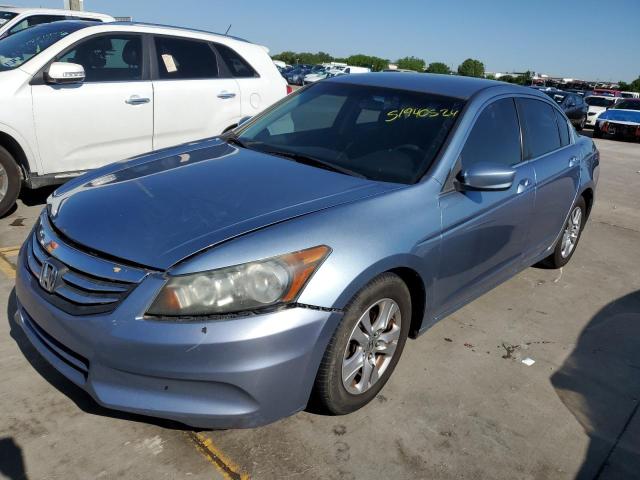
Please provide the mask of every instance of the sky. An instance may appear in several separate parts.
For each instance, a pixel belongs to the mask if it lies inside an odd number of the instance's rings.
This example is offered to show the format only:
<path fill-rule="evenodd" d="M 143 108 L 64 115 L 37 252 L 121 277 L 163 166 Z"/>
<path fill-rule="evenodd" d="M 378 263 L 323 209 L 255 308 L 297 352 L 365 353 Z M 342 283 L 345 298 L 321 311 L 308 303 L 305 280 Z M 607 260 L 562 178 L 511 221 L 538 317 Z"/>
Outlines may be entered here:
<path fill-rule="evenodd" d="M 131 16 L 137 21 L 167 24 L 223 32 L 232 24 L 229 34 L 268 46 L 272 55 L 284 50 L 303 51 L 325 51 L 337 57 L 358 53 L 378 56 L 392 60 L 412 55 L 429 62 L 442 61 L 454 69 L 466 58 L 477 58 L 483 62 L 487 72 L 533 71 L 553 76 L 606 81 L 630 81 L 640 76 L 640 0 L 619 0 L 610 3 L 597 0 L 315 0 L 308 1 L 256 0 L 218 1 L 214 0 L 85 0 L 85 10 L 106 13 L 116 16 Z M 63 7 L 63 0 L 13 0 L 7 3 L 19 6 Z"/>

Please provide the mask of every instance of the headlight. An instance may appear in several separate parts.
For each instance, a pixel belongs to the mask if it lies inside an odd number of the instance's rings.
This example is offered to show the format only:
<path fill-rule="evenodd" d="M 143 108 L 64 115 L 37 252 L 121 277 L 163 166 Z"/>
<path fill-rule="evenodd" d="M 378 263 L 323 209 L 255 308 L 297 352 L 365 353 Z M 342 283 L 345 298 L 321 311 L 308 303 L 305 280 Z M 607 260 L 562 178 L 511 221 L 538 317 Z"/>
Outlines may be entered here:
<path fill-rule="evenodd" d="M 253 310 L 294 301 L 312 275 L 331 251 L 328 246 L 318 246 L 309 249 L 259 261 L 200 273 L 171 277 L 159 293 L 147 313 L 154 316 L 189 316 L 222 314 Z"/>

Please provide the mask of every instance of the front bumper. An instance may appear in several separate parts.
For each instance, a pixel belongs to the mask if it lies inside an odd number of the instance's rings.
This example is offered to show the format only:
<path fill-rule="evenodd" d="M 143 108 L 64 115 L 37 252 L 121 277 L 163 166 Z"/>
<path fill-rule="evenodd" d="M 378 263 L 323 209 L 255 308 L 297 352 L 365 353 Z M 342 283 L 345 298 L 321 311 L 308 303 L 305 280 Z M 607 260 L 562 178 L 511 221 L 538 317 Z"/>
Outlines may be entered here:
<path fill-rule="evenodd" d="M 303 307 L 290 308 L 266 314 L 245 316 L 232 319 L 183 323 L 144 320 L 139 315 L 158 286 L 144 281 L 110 314 L 75 316 L 66 313 L 47 302 L 39 292 L 40 287 L 25 266 L 25 250 L 23 246 L 18 263 L 16 285 L 18 304 L 16 320 L 39 353 L 67 378 L 85 390 L 102 406 L 119 410 L 175 420 L 191 426 L 207 428 L 241 428 L 258 426 L 292 414 L 306 406 L 320 361 L 333 330 L 341 318 L 341 313 Z"/>

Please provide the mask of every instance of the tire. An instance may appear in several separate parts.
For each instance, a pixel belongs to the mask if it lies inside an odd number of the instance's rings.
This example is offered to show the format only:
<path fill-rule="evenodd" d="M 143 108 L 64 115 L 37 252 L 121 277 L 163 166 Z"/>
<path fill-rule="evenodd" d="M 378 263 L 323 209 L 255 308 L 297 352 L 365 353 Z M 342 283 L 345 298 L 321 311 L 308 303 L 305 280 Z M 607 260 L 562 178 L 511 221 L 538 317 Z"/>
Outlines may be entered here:
<path fill-rule="evenodd" d="M 346 308 L 343 319 L 337 328 L 326 350 L 317 374 L 311 400 L 320 410 L 335 415 L 347 414 L 364 406 L 374 398 L 383 387 L 391 375 L 402 353 L 409 332 L 411 320 L 411 300 L 409 291 L 405 283 L 394 273 L 384 273 L 373 280 L 355 295 Z M 369 319 L 368 325 L 375 327 L 380 312 L 392 312 L 384 317 L 389 319 L 386 325 L 375 335 L 363 335 L 364 329 L 361 319 Z M 362 365 L 356 374 L 343 381 L 343 367 L 350 372 L 356 371 L 358 363 Z M 372 375 L 365 379 L 365 367 Z M 363 340 L 370 342 L 363 347 Z M 391 353 L 386 356 L 384 350 Z M 373 351 L 371 355 L 366 354 Z"/>
<path fill-rule="evenodd" d="M 3 217 L 14 205 L 19 195 L 21 189 L 22 179 L 20 169 L 11 154 L 4 148 L 0 146 L 0 217 Z"/>
<path fill-rule="evenodd" d="M 597 124 L 594 126 L 593 133 L 593 137 L 596 138 L 602 138 L 603 136 L 603 135 L 600 129 Z"/>
<path fill-rule="evenodd" d="M 580 121 L 576 128 L 578 131 L 582 131 L 585 127 L 586 123 L 586 117 L 583 117 Z"/>
<path fill-rule="evenodd" d="M 584 198 L 581 196 L 572 207 L 568 217 L 563 227 L 563 232 L 555 246 L 553 253 L 541 262 L 543 266 L 556 269 L 565 266 L 571 259 L 578 245 L 586 220 L 586 204 Z M 567 252 L 566 248 L 569 246 L 565 242 L 568 235 L 574 239 L 573 245 Z M 580 211 L 580 220 L 576 230 L 574 213 L 579 209 Z"/>

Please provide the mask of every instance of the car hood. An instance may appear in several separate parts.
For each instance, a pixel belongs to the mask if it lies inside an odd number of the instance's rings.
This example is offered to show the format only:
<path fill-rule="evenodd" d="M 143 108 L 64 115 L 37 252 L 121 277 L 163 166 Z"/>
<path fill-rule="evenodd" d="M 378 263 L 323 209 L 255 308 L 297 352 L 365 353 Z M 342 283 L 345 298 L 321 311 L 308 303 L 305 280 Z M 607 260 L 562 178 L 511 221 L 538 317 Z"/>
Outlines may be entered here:
<path fill-rule="evenodd" d="M 613 121 L 617 123 L 632 125 L 640 125 L 640 111 L 636 110 L 618 109 L 610 109 L 598 116 L 598 120 L 602 120 Z"/>
<path fill-rule="evenodd" d="M 230 145 L 221 140 L 217 139 L 159 152 L 109 166 L 69 182 L 49 197 L 48 214 L 56 229 L 73 242 L 94 251 L 153 268 L 166 269 L 197 252 L 246 233 L 296 217 L 398 188 L 400 185 L 366 180 L 305 165 L 285 159 Z"/>

